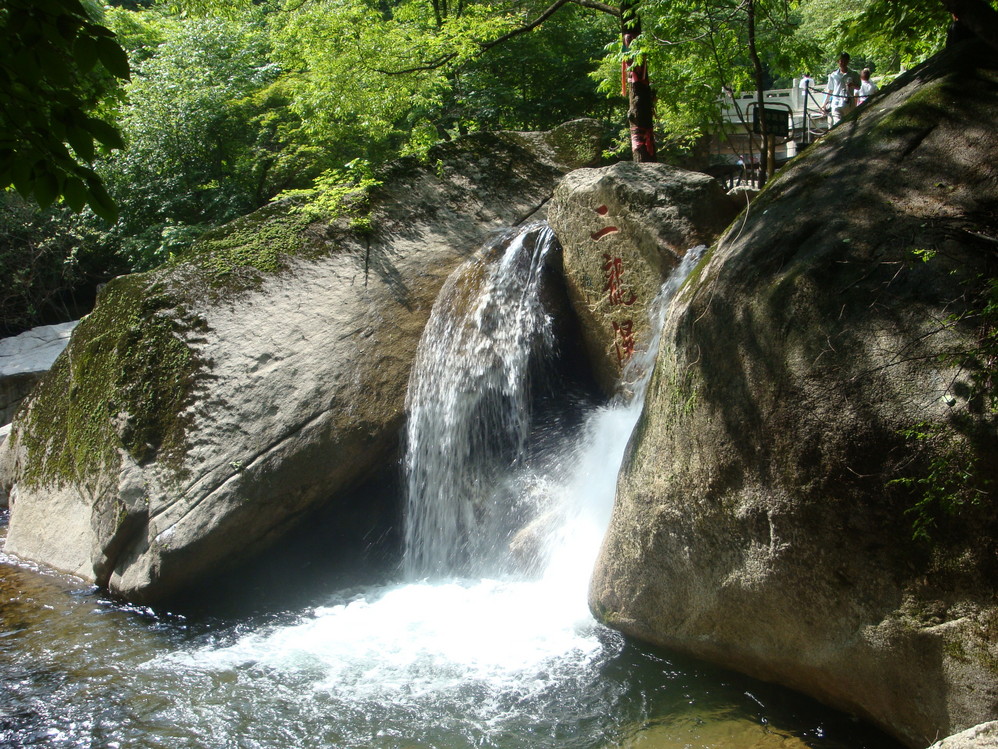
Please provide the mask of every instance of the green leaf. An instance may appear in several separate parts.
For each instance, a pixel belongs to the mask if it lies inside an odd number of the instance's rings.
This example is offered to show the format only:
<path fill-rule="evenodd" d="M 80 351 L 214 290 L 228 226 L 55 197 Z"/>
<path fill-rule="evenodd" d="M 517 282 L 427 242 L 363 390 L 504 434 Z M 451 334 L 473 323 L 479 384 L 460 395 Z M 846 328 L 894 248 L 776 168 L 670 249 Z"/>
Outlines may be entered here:
<path fill-rule="evenodd" d="M 80 211 L 86 205 L 89 195 L 88 189 L 82 179 L 78 177 L 72 176 L 66 179 L 63 190 L 63 194 L 67 205 L 74 211 Z"/>
<path fill-rule="evenodd" d="M 110 149 L 124 149 L 125 145 L 120 133 L 115 127 L 97 118 L 87 118 L 86 127 L 95 139 Z"/>
<path fill-rule="evenodd" d="M 88 202 L 95 214 L 109 222 L 113 222 L 117 220 L 118 214 L 118 209 L 115 203 L 108 193 L 100 179 L 91 171 L 86 180 L 89 191 Z"/>
<path fill-rule="evenodd" d="M 92 162 L 95 156 L 95 150 L 93 138 L 90 133 L 83 129 L 74 125 L 66 128 L 66 138 L 69 143 L 78 156 L 87 162 Z"/>
<path fill-rule="evenodd" d="M 59 187 L 59 180 L 56 174 L 45 168 L 41 173 L 37 173 L 34 181 L 33 190 L 35 198 L 41 208 L 44 209 L 51 205 L 60 192 Z"/>
<path fill-rule="evenodd" d="M 126 80 L 130 79 L 130 68 L 127 55 L 115 39 L 110 37 L 101 36 L 94 39 L 98 56 L 104 67 L 116 77 Z"/>
<path fill-rule="evenodd" d="M 60 36 L 67 40 L 73 39 L 78 30 L 83 26 L 83 22 L 79 17 L 66 13 L 62 13 L 57 18 L 56 23 Z"/>
<path fill-rule="evenodd" d="M 97 61 L 98 57 L 98 50 L 97 45 L 93 37 L 86 34 L 80 34 L 76 39 L 73 50 L 75 60 L 81 72 L 87 72 L 93 68 Z"/>
<path fill-rule="evenodd" d="M 21 196 L 26 198 L 30 197 L 33 187 L 33 182 L 31 172 L 31 162 L 26 158 L 29 154 L 19 154 L 19 158 L 14 163 L 11 170 L 11 178 L 15 188 Z"/>

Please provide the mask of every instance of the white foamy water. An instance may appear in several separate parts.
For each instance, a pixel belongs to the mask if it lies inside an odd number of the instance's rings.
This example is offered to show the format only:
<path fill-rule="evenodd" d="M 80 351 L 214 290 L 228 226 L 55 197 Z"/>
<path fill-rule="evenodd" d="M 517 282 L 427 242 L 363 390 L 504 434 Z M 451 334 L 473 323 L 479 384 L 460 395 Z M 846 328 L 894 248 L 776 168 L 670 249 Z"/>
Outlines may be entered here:
<path fill-rule="evenodd" d="M 311 688 L 355 702 L 373 701 L 386 704 L 431 702 L 443 697 L 462 702 L 460 691 L 472 685 L 491 693 L 547 687 L 558 660 L 569 654 L 580 668 L 601 650 L 585 606 L 541 582 L 510 582 L 482 580 L 443 583 L 417 583 L 367 591 L 351 602 L 318 608 L 299 622 L 249 634 L 232 645 L 177 654 L 157 662 L 156 666 L 224 672 L 242 669 L 269 669 L 306 674 Z"/>

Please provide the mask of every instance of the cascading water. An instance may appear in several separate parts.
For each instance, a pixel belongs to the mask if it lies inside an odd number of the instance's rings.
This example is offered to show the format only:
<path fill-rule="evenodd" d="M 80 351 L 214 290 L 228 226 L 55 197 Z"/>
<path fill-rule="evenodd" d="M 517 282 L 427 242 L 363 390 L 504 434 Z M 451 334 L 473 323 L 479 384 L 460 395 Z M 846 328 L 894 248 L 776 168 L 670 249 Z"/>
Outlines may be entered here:
<path fill-rule="evenodd" d="M 536 444 L 551 425 L 537 424 L 535 392 L 554 351 L 550 319 L 540 302 L 540 278 L 553 237 L 544 226 L 533 226 L 504 238 L 448 281 L 432 314 L 411 386 L 405 581 L 345 591 L 317 608 L 223 626 L 189 624 L 100 600 L 91 591 L 11 593 L 0 614 L 0 694 L 0 747 L 320 747 L 431 748 L 504 747 L 768 747 L 805 746 L 775 726 L 782 719 L 796 721 L 809 746 L 836 749 L 888 746 L 849 735 L 841 742 L 825 740 L 824 718 L 780 713 L 781 692 L 770 697 L 763 686 L 704 674 L 625 644 L 622 637 L 594 623 L 586 607 L 586 585 L 611 508 L 617 471 L 638 415 L 655 351 L 647 350 L 627 373 L 633 395 L 591 412 L 580 427 L 558 432 L 559 449 Z M 515 575 L 508 549 L 511 539 L 538 548 L 530 574 Z M 669 296 L 696 256 L 692 252 L 662 296 L 659 323 Z M 33 602 L 61 601 L 58 617 Z M 13 566 L 0 555 L 0 572 Z M 42 611 L 43 626 L 30 623 Z"/>
<path fill-rule="evenodd" d="M 555 237 L 546 225 L 536 224 L 498 239 L 485 253 L 453 274 L 440 292 L 424 332 L 409 383 L 406 468 L 407 486 L 404 566 L 409 579 L 450 574 L 478 575 L 502 572 L 506 541 L 522 517 L 522 502 L 506 503 L 500 497 L 514 470 L 523 466 L 531 424 L 531 365 L 551 355 L 553 346 L 551 318 L 542 307 L 539 294 L 543 267 Z"/>
<path fill-rule="evenodd" d="M 562 434 L 560 451 L 534 450 L 532 375 L 543 373 L 554 352 L 550 316 L 541 304 L 541 270 L 555 239 L 546 225 L 533 225 L 503 237 L 452 275 L 440 294 L 423 337 L 410 384 L 407 469 L 408 488 L 404 567 L 407 581 L 325 607 L 295 625 L 256 632 L 227 647 L 203 649 L 168 659 L 168 667 L 222 672 L 246 669 L 289 670 L 307 677 L 313 689 L 339 713 L 354 715 L 350 734 L 337 734 L 336 745 L 368 745 L 417 737 L 428 746 L 562 746 L 559 725 L 581 726 L 599 720 L 612 696 L 598 683 L 601 668 L 620 651 L 622 639 L 593 622 L 586 605 L 587 581 L 612 502 L 616 473 L 639 407 L 637 400 L 598 410 L 574 436 Z M 508 543 L 518 531 L 531 534 L 547 566 L 529 576 L 515 576 Z M 547 735 L 533 734 L 539 725 Z"/>

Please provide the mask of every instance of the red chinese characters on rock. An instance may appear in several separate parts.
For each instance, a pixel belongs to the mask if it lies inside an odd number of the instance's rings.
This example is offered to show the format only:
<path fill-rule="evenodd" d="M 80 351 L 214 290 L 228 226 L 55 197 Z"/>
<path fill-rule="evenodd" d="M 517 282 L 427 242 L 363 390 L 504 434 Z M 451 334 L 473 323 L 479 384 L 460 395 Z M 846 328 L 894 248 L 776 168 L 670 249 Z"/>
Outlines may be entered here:
<path fill-rule="evenodd" d="M 603 269 L 606 281 L 603 291 L 607 293 L 610 306 L 632 306 L 637 298 L 633 291 L 625 292 L 621 286 L 621 277 L 623 269 L 622 258 L 603 253 L 604 260 Z"/>
<path fill-rule="evenodd" d="M 607 235 L 615 233 L 619 231 L 619 228 L 615 226 L 607 226 L 590 234 L 592 241 L 598 241 Z M 608 212 L 608 208 L 606 205 L 602 205 L 595 209 L 595 212 L 601 216 L 605 216 Z"/>
<path fill-rule="evenodd" d="M 614 342 L 619 364 L 622 365 L 632 357 L 635 351 L 635 346 L 633 326 L 633 321 L 629 319 L 620 323 L 612 322 L 615 338 Z"/>
<path fill-rule="evenodd" d="M 621 257 L 604 252 L 602 269 L 604 278 L 604 285 L 603 289 L 610 307 L 631 307 L 637 300 L 637 294 L 623 286 L 622 280 L 624 265 Z M 634 327 L 632 319 L 612 321 L 614 336 L 614 344 L 619 363 L 621 366 L 631 358 L 635 351 Z M 594 241 L 598 241 L 611 234 L 618 232 L 619 228 L 615 226 L 606 226 L 590 235 Z M 607 205 L 602 205 L 594 210 L 601 216 L 606 216 L 608 212 Z"/>

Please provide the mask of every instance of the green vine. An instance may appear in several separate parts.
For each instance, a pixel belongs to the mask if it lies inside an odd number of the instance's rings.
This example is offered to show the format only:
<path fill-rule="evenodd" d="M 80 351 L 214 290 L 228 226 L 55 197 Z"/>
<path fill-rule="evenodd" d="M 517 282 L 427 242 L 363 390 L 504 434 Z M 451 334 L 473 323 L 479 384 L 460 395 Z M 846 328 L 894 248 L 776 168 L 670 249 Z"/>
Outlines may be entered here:
<path fill-rule="evenodd" d="M 959 516 L 964 510 L 984 502 L 988 496 L 989 481 L 981 476 L 978 456 L 966 440 L 946 426 L 924 420 L 909 429 L 902 430 L 901 434 L 921 450 L 927 450 L 931 456 L 925 471 L 916 476 L 907 476 L 893 480 L 888 484 L 907 487 L 913 490 L 918 498 L 913 506 L 905 511 L 911 520 L 913 539 L 930 542 L 934 533 L 950 518 Z"/>

